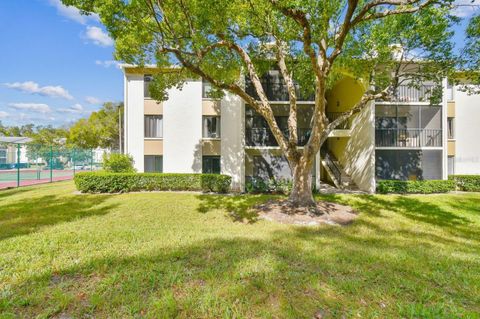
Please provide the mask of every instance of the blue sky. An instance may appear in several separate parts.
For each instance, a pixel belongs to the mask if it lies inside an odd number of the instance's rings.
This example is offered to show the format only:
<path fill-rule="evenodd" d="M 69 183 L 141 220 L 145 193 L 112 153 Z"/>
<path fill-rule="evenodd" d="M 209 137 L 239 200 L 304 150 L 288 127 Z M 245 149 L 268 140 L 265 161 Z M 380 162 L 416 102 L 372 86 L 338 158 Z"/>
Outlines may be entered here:
<path fill-rule="evenodd" d="M 113 62 L 113 42 L 103 30 L 101 25 L 95 17 L 80 16 L 77 11 L 63 7 L 58 0 L 0 0 L 0 7 L 0 92 L 0 120 L 7 125 L 32 123 L 40 125 L 51 124 L 57 126 L 71 123 L 81 117 L 87 116 L 92 111 L 98 109 L 103 101 L 123 101 L 123 78 L 122 73 Z"/>
<path fill-rule="evenodd" d="M 76 9 L 63 6 L 59 0 L 0 0 L 0 121 L 7 125 L 18 125 L 32 123 L 39 125 L 50 125 L 58 126 L 67 125 L 99 108 L 104 101 L 123 101 L 123 76 L 113 58 L 113 43 L 96 17 L 81 16 Z M 468 17 L 479 8 L 459 7 L 458 16 Z M 460 47 L 463 40 L 464 23 L 459 26 L 455 39 Z M 461 3 L 469 4 L 471 0 L 457 0 Z M 476 0 L 475 4 L 480 4 L 480 0 Z"/>

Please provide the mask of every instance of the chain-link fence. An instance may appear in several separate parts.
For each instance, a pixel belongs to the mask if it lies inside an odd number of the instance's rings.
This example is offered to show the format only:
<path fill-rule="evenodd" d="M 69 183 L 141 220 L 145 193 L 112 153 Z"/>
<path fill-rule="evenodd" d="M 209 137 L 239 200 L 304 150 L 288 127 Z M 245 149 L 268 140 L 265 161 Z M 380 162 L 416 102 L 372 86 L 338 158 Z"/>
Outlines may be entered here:
<path fill-rule="evenodd" d="M 102 158 L 106 150 L 102 149 L 88 149 L 68 148 L 64 146 L 51 146 L 25 143 L 21 144 L 7 143 L 0 143 L 0 189 L 4 188 L 24 186 L 72 179 L 75 173 L 83 171 L 91 171 L 100 169 L 102 164 Z"/>

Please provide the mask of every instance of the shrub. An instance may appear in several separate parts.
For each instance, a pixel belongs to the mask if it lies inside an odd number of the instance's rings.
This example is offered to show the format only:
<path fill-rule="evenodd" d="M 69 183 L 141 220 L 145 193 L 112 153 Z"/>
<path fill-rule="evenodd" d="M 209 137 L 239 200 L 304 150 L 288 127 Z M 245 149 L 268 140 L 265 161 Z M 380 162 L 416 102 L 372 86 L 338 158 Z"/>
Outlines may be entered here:
<path fill-rule="evenodd" d="M 458 190 L 469 192 L 480 192 L 480 175 L 452 175 L 448 177 L 450 180 L 455 181 Z"/>
<path fill-rule="evenodd" d="M 82 172 L 75 175 L 74 180 L 78 190 L 85 193 L 109 193 L 139 191 L 198 191 L 224 193 L 228 192 L 230 188 L 231 176 L 216 174 L 183 174 L 161 173 L 120 173 L 98 172 Z"/>
<path fill-rule="evenodd" d="M 133 165 L 134 162 L 132 156 L 125 154 L 114 153 L 109 154 L 103 154 L 103 168 L 106 172 L 121 173 L 131 173 L 135 172 Z"/>
<path fill-rule="evenodd" d="M 456 190 L 455 189 L 455 182 L 451 180 L 434 180 L 412 181 L 383 180 L 382 180 L 377 182 L 377 192 L 383 194 L 391 193 L 410 194 L 421 194 L 444 193 Z"/>
<path fill-rule="evenodd" d="M 253 177 L 246 183 L 245 189 L 247 193 L 264 193 L 283 194 L 288 195 L 292 188 L 292 181 L 285 179 L 271 179 L 265 180 L 261 178 Z"/>

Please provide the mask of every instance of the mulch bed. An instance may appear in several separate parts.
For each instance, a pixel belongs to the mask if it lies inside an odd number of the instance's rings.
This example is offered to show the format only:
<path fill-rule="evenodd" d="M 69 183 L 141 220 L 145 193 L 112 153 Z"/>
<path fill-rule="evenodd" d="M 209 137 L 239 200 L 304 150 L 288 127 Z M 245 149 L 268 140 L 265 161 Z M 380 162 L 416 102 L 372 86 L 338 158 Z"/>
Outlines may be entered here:
<path fill-rule="evenodd" d="M 271 200 L 256 206 L 253 208 L 259 213 L 259 218 L 284 224 L 289 224 L 311 226 L 323 224 L 336 225 L 346 225 L 351 223 L 358 215 L 351 207 L 331 202 L 323 201 L 316 202 L 318 206 L 309 208 L 292 206 L 287 200 Z"/>

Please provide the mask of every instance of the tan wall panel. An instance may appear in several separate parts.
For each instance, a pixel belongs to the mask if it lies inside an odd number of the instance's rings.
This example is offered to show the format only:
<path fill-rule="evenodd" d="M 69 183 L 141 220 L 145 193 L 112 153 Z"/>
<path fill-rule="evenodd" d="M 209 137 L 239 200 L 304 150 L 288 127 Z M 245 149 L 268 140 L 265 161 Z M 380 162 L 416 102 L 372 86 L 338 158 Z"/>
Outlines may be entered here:
<path fill-rule="evenodd" d="M 147 115 L 162 115 L 163 113 L 163 103 L 156 103 L 158 102 L 152 99 L 145 99 L 144 102 L 144 114 Z"/>
<path fill-rule="evenodd" d="M 455 117 L 456 115 L 456 109 L 455 102 L 453 101 L 449 102 L 447 102 L 447 117 Z"/>
<path fill-rule="evenodd" d="M 454 141 L 448 141 L 447 146 L 448 144 L 447 150 L 448 156 L 455 156 L 456 154 L 456 142 Z"/>
<path fill-rule="evenodd" d="M 221 141 L 219 140 L 206 140 L 202 141 L 202 155 L 208 156 L 211 155 L 221 155 Z"/>
<path fill-rule="evenodd" d="M 144 154 L 147 155 L 163 155 L 163 140 L 144 140 Z"/>
<path fill-rule="evenodd" d="M 210 115 L 214 116 L 216 115 L 220 115 L 221 111 L 221 105 L 220 101 L 216 100 L 205 100 L 203 101 L 202 102 L 202 115 Z"/>

